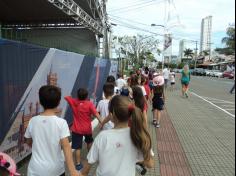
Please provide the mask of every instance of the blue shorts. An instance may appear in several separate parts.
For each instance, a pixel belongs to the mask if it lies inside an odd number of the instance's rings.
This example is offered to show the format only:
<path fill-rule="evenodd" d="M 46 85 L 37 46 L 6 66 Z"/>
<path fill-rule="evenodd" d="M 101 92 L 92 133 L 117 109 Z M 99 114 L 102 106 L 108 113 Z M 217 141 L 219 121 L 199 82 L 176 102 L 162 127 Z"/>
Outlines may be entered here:
<path fill-rule="evenodd" d="M 79 134 L 72 132 L 72 149 L 77 149 L 75 150 L 80 149 L 82 149 L 83 141 L 83 137 L 85 137 L 85 142 L 88 144 L 93 143 L 93 138 L 91 133 L 91 135 L 87 135 Z"/>

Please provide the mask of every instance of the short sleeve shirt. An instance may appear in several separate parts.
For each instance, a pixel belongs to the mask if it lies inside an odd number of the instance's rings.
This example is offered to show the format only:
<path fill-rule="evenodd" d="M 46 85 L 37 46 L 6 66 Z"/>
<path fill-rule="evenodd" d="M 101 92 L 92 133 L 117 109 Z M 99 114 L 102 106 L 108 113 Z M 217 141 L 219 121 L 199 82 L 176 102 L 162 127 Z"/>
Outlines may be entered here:
<path fill-rule="evenodd" d="M 60 140 L 70 136 L 69 128 L 67 122 L 63 119 L 56 116 L 43 116 L 39 115 L 32 118 L 29 123 L 24 136 L 27 138 L 32 138 L 33 142 L 32 147 L 32 156 L 28 167 L 28 171 L 27 176 L 40 176 L 44 175 L 57 176 L 63 174 L 65 171 L 64 160 L 64 156 L 61 149 Z"/>
<path fill-rule="evenodd" d="M 92 134 L 92 130 L 91 117 L 92 115 L 96 115 L 97 113 L 96 109 L 92 102 L 85 100 L 81 101 L 83 100 L 74 99 L 70 97 L 65 97 L 66 100 L 69 104 L 72 109 L 73 113 L 73 123 L 71 129 L 74 133 L 86 135 L 87 134 Z"/>
<path fill-rule="evenodd" d="M 87 157 L 89 163 L 92 164 L 98 162 L 98 166 L 96 172 L 96 176 L 135 176 L 135 166 L 138 161 L 143 161 L 143 154 L 137 150 L 137 149 L 133 144 L 131 140 L 130 133 L 130 128 L 126 128 L 122 129 L 115 129 L 103 131 L 96 137 Z M 109 160 L 109 165 L 108 163 Z"/>

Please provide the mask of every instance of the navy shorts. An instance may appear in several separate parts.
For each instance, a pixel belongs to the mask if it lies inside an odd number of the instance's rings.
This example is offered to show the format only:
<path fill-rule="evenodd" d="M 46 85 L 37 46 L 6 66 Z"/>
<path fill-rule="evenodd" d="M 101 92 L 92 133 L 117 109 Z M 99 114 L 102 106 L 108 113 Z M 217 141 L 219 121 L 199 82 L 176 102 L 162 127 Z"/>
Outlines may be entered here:
<path fill-rule="evenodd" d="M 164 108 L 164 102 L 162 98 L 153 98 L 153 110 L 158 109 L 156 110 L 162 111 Z"/>
<path fill-rule="evenodd" d="M 82 149 L 83 141 L 83 137 L 85 137 L 85 142 L 88 144 L 92 143 L 93 141 L 92 133 L 91 135 L 87 135 L 79 134 L 72 132 L 72 149 L 77 149 L 75 150 L 80 149 Z"/>

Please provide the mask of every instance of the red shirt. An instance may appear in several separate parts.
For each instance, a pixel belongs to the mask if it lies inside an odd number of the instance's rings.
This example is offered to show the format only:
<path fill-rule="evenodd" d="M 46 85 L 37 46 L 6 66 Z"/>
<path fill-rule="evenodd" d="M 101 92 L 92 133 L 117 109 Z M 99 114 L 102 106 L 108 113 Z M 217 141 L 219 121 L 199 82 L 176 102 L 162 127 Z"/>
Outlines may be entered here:
<path fill-rule="evenodd" d="M 71 127 L 72 132 L 85 135 L 90 134 L 92 134 L 92 130 L 91 117 L 92 115 L 96 115 L 97 113 L 96 109 L 92 102 L 91 102 L 88 100 L 83 100 L 75 99 L 69 96 L 65 97 L 65 99 L 68 103 L 72 109 L 73 113 L 73 123 Z"/>
<path fill-rule="evenodd" d="M 144 86 L 147 96 L 146 94 L 147 100 L 148 100 L 150 96 L 151 92 L 149 85 L 145 84 Z"/>

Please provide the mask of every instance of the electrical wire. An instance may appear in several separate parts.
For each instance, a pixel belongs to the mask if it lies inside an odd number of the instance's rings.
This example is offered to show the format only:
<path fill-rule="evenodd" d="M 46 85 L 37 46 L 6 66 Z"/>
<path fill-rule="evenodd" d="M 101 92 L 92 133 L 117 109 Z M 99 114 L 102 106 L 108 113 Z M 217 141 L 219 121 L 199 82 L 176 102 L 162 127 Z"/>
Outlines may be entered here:
<path fill-rule="evenodd" d="M 111 11 L 118 11 L 133 7 L 143 5 L 157 0 L 146 0 L 142 2 L 138 1 L 140 2 L 134 2 L 134 3 L 127 6 L 122 7 L 114 9 L 108 10 Z"/>
<path fill-rule="evenodd" d="M 125 13 L 139 9 L 154 5 L 155 4 L 165 2 L 163 1 L 156 2 L 156 0 L 152 0 L 154 1 L 150 1 L 149 3 L 146 3 L 143 5 L 135 7 L 130 7 L 129 9 L 125 9 L 117 11 L 113 11 L 113 14 L 121 13 Z"/>

